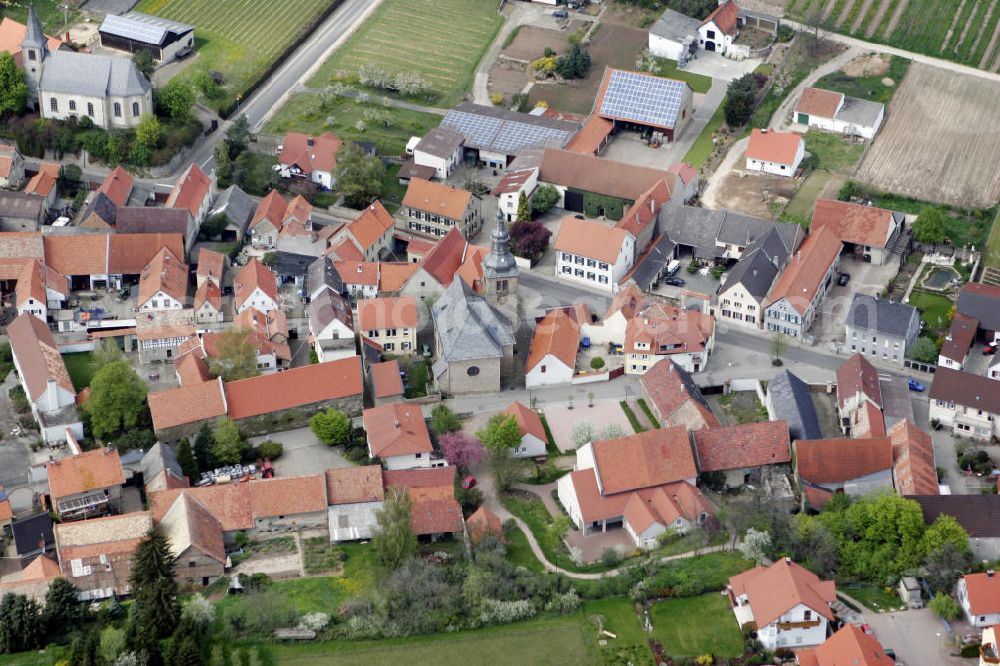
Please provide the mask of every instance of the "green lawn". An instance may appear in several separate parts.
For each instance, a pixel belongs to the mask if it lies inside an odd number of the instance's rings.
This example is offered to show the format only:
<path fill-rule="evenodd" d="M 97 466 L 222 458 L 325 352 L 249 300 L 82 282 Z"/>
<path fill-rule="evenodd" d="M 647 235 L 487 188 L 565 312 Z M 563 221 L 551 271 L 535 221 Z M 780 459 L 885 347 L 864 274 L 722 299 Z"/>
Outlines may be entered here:
<path fill-rule="evenodd" d="M 815 83 L 813 87 L 842 93 L 848 96 L 881 103 L 887 105 L 898 88 L 909 67 L 911 60 L 892 55 L 888 71 L 879 75 L 864 77 L 853 77 L 840 70 L 822 77 Z M 882 81 L 887 78 L 892 79 L 893 85 L 886 86 Z"/>
<path fill-rule="evenodd" d="M 697 169 L 707 161 L 711 155 L 714 147 L 713 136 L 720 128 L 724 121 L 724 113 L 725 99 L 724 97 L 718 108 L 689 149 L 682 160 Z"/>
<path fill-rule="evenodd" d="M 687 82 L 694 92 L 699 93 L 707 93 L 711 87 L 712 83 L 711 77 L 706 76 L 687 71 L 688 70 L 678 69 L 676 61 L 662 58 L 655 58 L 656 66 L 655 73 L 659 76 Z"/>
<path fill-rule="evenodd" d="M 985 253 L 983 261 L 985 266 L 1000 269 L 1000 209 L 998 209 L 997 217 L 993 221 L 991 230 L 985 244 Z"/>
<path fill-rule="evenodd" d="M 306 32 L 335 0 L 285 0 L 278 2 L 267 0 L 243 0 L 221 3 L 204 0 L 141 0 L 135 10 L 187 23 L 196 26 L 195 36 L 196 60 L 183 71 L 182 76 L 193 80 L 197 75 L 211 71 L 220 71 L 226 79 L 225 89 L 208 102 L 219 109 L 231 104 L 255 83 L 290 45 Z"/>
<path fill-rule="evenodd" d="M 885 588 L 865 584 L 856 587 L 838 585 L 838 590 L 855 599 L 876 612 L 883 612 L 906 606 L 895 591 L 886 592 Z"/>
<path fill-rule="evenodd" d="M 516 496 L 510 495 L 503 497 L 503 504 L 510 512 L 525 522 L 539 544 L 548 561 L 560 567 L 571 571 L 588 572 L 597 572 L 614 568 L 605 565 L 600 562 L 588 565 L 580 566 L 574 563 L 562 546 L 560 540 L 549 533 L 548 526 L 553 522 L 553 517 L 540 499 L 534 496 L 528 497 L 528 493 L 520 493 Z"/>
<path fill-rule="evenodd" d="M 635 433 L 641 433 L 646 430 L 639 421 L 637 417 L 629 405 L 624 401 L 620 401 L 619 403 L 631 426 Z"/>
<path fill-rule="evenodd" d="M 916 290 L 909 296 L 909 304 L 920 310 L 922 319 L 927 325 L 929 330 L 942 335 L 950 327 L 950 315 L 953 304 L 951 300 L 941 295 Z"/>
<path fill-rule="evenodd" d="M 507 559 L 513 564 L 517 566 L 523 566 L 530 570 L 538 572 L 544 572 L 544 565 L 537 559 L 531 549 L 525 534 L 519 527 L 505 532 L 505 538 L 507 554 Z"/>
<path fill-rule="evenodd" d="M 403 109 L 382 106 L 377 96 L 372 96 L 371 101 L 363 103 L 344 97 L 324 96 L 314 93 L 301 93 L 292 96 L 265 125 L 265 132 L 282 135 L 289 130 L 314 134 L 331 131 L 344 140 L 374 142 L 382 155 L 401 155 L 410 136 L 421 135 L 440 124 L 442 116 Z M 387 124 L 367 122 L 364 117 L 366 111 L 381 114 Z"/>
<path fill-rule="evenodd" d="M 308 85 L 316 87 L 328 86 L 335 81 L 356 82 L 360 66 L 372 63 L 390 73 L 413 72 L 424 78 L 433 92 L 433 102 L 443 107 L 453 106 L 470 89 L 475 69 L 497 34 L 503 22 L 494 0 L 385 0 L 379 8 L 320 68 Z"/>
<path fill-rule="evenodd" d="M 428 365 L 426 361 L 422 359 L 413 360 L 413 357 L 405 357 L 400 359 L 401 368 L 407 373 L 405 384 L 405 398 L 416 398 L 426 396 L 426 388 L 428 380 Z"/>
<path fill-rule="evenodd" d="M 805 135 L 806 146 L 805 150 L 814 156 L 817 160 L 816 168 L 836 173 L 850 174 L 864 153 L 864 144 L 848 140 L 839 134 L 810 129 Z"/>
<path fill-rule="evenodd" d="M 659 422 L 646 402 L 644 398 L 638 398 L 637 403 L 640 408 L 645 414 L 648 419 L 653 426 L 653 427 L 657 429 L 661 427 Z"/>
<path fill-rule="evenodd" d="M 743 637 L 726 597 L 718 593 L 710 593 L 696 597 L 658 601 L 652 607 L 653 636 L 661 642 L 667 654 L 681 656 L 695 656 L 710 653 L 717 656 L 734 657 L 743 653 Z"/>
<path fill-rule="evenodd" d="M 0 343 L 0 382 L 3 382 L 9 373 L 14 369 L 12 351 L 9 342 Z"/>
<path fill-rule="evenodd" d="M 70 4 L 71 8 L 67 15 L 60 7 L 67 4 L 62 0 L 34 0 L 35 9 L 43 28 L 48 35 L 53 36 L 63 32 L 67 25 L 73 25 L 79 18 L 79 12 L 75 8 L 76 3 Z M 26 23 L 29 6 L 30 2 L 22 2 L 12 3 L 10 6 L 5 2 L 0 4 L 0 17 L 8 17 L 21 23 Z"/>
<path fill-rule="evenodd" d="M 634 603 L 629 598 L 613 597 L 584 603 L 582 609 L 584 615 L 596 632 L 598 625 L 597 618 L 600 617 L 600 627 L 616 637 L 602 635 L 601 638 L 606 641 L 606 645 L 599 647 L 602 664 L 630 663 L 634 666 L 653 666 L 653 656 L 648 644 L 648 636 L 642 628 L 635 612 Z"/>
<path fill-rule="evenodd" d="M 831 181 L 839 177 L 827 171 L 813 171 L 806 179 L 795 193 L 783 212 L 791 219 L 810 221 L 816 200 Z M 808 223 L 803 226 L 808 227 Z"/>
<path fill-rule="evenodd" d="M 397 666 L 401 664 L 416 666 L 434 666 L 520 664 L 557 664 L 592 665 L 597 663 L 596 648 L 593 638 L 594 631 L 579 614 L 555 618 L 542 618 L 520 623 L 477 630 L 367 642 L 332 641 L 295 645 L 274 645 L 271 649 L 276 664 L 336 664 L 340 666 Z"/>
<path fill-rule="evenodd" d="M 96 360 L 91 352 L 82 352 L 78 353 L 64 354 L 62 357 L 65 365 L 76 390 L 78 392 L 89 386 L 93 376 L 98 369 Z"/>

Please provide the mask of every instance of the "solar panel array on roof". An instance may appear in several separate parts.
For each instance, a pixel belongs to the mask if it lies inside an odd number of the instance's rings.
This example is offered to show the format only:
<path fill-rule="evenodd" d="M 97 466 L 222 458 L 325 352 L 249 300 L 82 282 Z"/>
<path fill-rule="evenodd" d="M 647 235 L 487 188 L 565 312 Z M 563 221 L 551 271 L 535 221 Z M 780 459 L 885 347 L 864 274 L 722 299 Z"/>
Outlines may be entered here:
<path fill-rule="evenodd" d="M 578 124 L 532 116 L 528 114 L 517 114 L 504 110 L 495 110 L 475 105 L 461 105 L 447 112 L 441 126 L 447 127 L 463 135 L 466 145 L 472 148 L 493 151 L 510 155 L 528 146 L 543 145 L 557 147 L 564 147 L 579 128 Z"/>
<path fill-rule="evenodd" d="M 192 31 L 193 26 L 136 12 L 131 12 L 121 16 L 106 15 L 100 27 L 100 32 L 148 44 L 162 45 L 170 32 L 181 34 Z"/>
<path fill-rule="evenodd" d="M 605 117 L 659 127 L 671 128 L 675 126 L 687 83 L 629 71 L 611 70 L 607 87 L 600 104 L 599 115 Z"/>

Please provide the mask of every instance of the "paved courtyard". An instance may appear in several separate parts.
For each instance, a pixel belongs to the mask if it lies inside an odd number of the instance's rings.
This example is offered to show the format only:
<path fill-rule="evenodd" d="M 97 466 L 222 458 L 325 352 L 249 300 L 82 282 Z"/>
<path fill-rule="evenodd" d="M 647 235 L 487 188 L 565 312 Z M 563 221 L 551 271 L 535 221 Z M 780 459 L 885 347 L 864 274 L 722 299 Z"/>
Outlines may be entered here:
<path fill-rule="evenodd" d="M 970 661 L 951 656 L 952 647 L 947 643 L 947 633 L 944 625 L 929 608 L 891 613 L 867 613 L 865 619 L 872 627 L 876 638 L 883 646 L 894 650 L 899 661 L 907 666 L 947 666 L 971 663 Z"/>
<path fill-rule="evenodd" d="M 318 473 L 329 468 L 351 467 L 351 463 L 344 458 L 337 449 L 329 447 L 319 442 L 309 428 L 305 427 L 252 438 L 251 443 L 255 445 L 268 439 L 279 442 L 284 446 L 283 456 L 274 463 L 276 475 L 283 477 Z"/>
<path fill-rule="evenodd" d="M 592 424 L 594 428 L 598 432 L 612 423 L 618 424 L 626 434 L 634 432 L 617 399 L 594 400 L 592 407 L 588 405 L 588 401 L 585 397 L 581 399 L 575 399 L 571 410 L 568 404 L 546 407 L 545 415 L 557 447 L 562 451 L 575 451 L 572 441 L 572 430 L 577 423 L 586 421 Z"/>

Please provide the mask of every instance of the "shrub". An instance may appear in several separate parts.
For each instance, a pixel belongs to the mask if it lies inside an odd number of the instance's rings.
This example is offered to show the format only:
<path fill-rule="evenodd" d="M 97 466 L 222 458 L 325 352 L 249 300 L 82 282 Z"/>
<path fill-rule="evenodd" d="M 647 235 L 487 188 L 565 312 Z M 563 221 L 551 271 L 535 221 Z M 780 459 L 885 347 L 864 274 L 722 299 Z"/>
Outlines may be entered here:
<path fill-rule="evenodd" d="M 785 43 L 789 42 L 793 39 L 795 35 L 795 31 L 788 25 L 782 24 L 779 28 L 777 38 L 779 42 Z"/>
<path fill-rule="evenodd" d="M 258 445 L 258 455 L 262 458 L 273 460 L 280 458 L 283 453 L 283 445 L 279 442 L 271 440 L 267 440 Z"/>
<path fill-rule="evenodd" d="M 599 370 L 605 366 L 605 360 L 601 357 L 594 357 L 590 363 L 590 367 L 595 370 Z"/>
<path fill-rule="evenodd" d="M 940 617 L 945 620 L 953 620 L 958 618 L 962 612 L 961 608 L 955 600 L 949 595 L 938 592 L 928 605 L 931 610 Z"/>
<path fill-rule="evenodd" d="M 535 615 L 536 611 L 531 601 L 527 599 L 521 599 L 513 601 L 500 601 L 493 599 L 484 599 L 482 603 L 479 620 L 484 624 L 492 624 L 509 623 L 529 618 Z"/>

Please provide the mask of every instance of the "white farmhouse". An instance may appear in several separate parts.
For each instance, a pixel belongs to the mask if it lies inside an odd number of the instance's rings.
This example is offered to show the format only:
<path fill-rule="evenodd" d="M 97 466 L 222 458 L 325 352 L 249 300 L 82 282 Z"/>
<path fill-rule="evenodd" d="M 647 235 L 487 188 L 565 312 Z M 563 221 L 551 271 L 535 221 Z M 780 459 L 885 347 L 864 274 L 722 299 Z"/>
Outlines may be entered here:
<path fill-rule="evenodd" d="M 557 257 L 555 272 L 557 278 L 612 292 L 617 290 L 620 281 L 633 264 L 635 251 L 635 238 L 624 229 L 568 215 L 563 221 L 554 245 Z"/>
<path fill-rule="evenodd" d="M 514 417 L 518 424 L 522 436 L 521 442 L 513 451 L 513 455 L 520 458 L 537 457 L 546 455 L 547 445 L 547 436 L 539 414 L 519 402 L 514 401 L 503 413 Z"/>
<path fill-rule="evenodd" d="M 580 340 L 580 326 L 563 309 L 556 309 L 549 312 L 536 324 L 525 369 L 525 384 L 527 388 L 571 383 L 575 372 L 576 355 Z"/>
<path fill-rule="evenodd" d="M 877 103 L 846 96 L 841 93 L 815 88 L 807 88 L 803 93 L 795 109 L 794 116 L 797 123 L 825 130 L 853 136 L 860 136 L 867 139 L 873 139 L 881 125 L 884 117 L 884 104 Z"/>
<path fill-rule="evenodd" d="M 730 602 L 741 628 L 751 623 L 756 627 L 758 638 L 767 650 L 774 650 L 784 647 L 804 647 L 818 645 L 826 640 L 829 622 L 836 618 L 829 605 L 836 600 L 836 587 L 834 581 L 824 581 L 788 558 L 782 558 L 769 567 L 759 566 L 730 578 L 727 590 Z"/>
<path fill-rule="evenodd" d="M 376 517 L 383 507 L 384 493 L 382 471 L 380 465 L 367 465 L 369 466 L 327 469 L 325 473 L 327 490 L 329 532 L 331 543 L 370 539 L 377 524 Z"/>
<path fill-rule="evenodd" d="M 805 140 L 798 134 L 778 132 L 771 130 L 762 130 L 754 128 L 752 132 L 746 149 L 746 169 L 752 171 L 760 171 L 774 175 L 789 177 L 794 177 L 795 173 L 805 154 Z"/>
<path fill-rule="evenodd" d="M 699 44 L 705 51 L 716 52 L 725 55 L 729 50 L 739 33 L 739 15 L 740 9 L 736 3 L 731 0 L 725 0 L 703 21 L 698 29 Z"/>
<path fill-rule="evenodd" d="M 687 16 L 671 9 L 667 9 L 650 29 L 648 37 L 648 49 L 652 55 L 682 62 L 686 60 L 697 50 L 698 36 L 700 25 L 696 19 Z"/>
<path fill-rule="evenodd" d="M 438 127 L 430 130 L 420 141 L 413 150 L 414 163 L 419 166 L 426 166 L 435 169 L 435 177 L 441 180 L 447 179 L 455 168 L 461 164 L 463 152 L 464 138 L 461 134 L 445 127 Z"/>
<path fill-rule="evenodd" d="M 957 587 L 957 596 L 967 620 L 973 627 L 980 628 L 1000 624 L 1000 579 L 992 569 L 986 572 L 967 574 L 958 580 Z"/>

